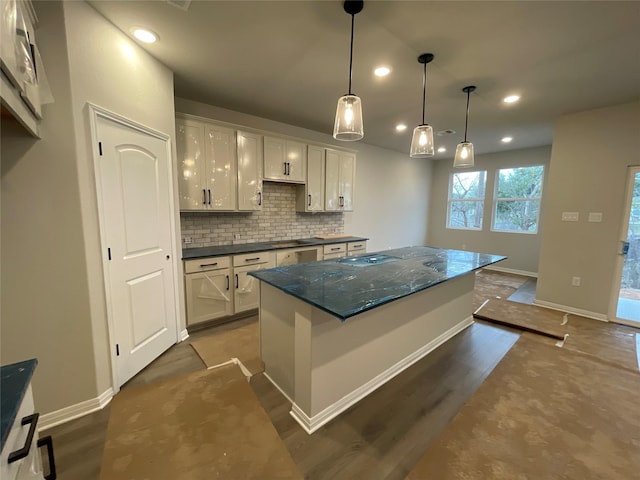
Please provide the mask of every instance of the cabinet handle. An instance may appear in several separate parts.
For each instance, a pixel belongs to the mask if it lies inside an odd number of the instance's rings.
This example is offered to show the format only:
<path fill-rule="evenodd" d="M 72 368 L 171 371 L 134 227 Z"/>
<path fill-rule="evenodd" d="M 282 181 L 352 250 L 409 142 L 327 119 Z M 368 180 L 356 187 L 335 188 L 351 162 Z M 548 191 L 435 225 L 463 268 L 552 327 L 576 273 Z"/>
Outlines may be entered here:
<path fill-rule="evenodd" d="M 286 177 L 287 173 L 287 162 L 283 162 L 283 173 Z"/>
<path fill-rule="evenodd" d="M 360 244 L 358 245 L 353 245 L 353 248 L 360 248 L 363 246 Z"/>
<path fill-rule="evenodd" d="M 49 469 L 49 474 L 44 477 L 45 480 L 56 480 L 57 476 L 55 462 L 52 437 L 50 435 L 37 440 L 37 447 L 40 448 L 44 446 L 47 448 L 47 453 Z"/>
<path fill-rule="evenodd" d="M 287 175 L 290 175 L 290 163 L 288 162 L 286 163 L 287 167 Z"/>
<path fill-rule="evenodd" d="M 217 266 L 218 264 L 218 262 L 213 262 L 215 263 L 204 264 L 200 264 L 201 269 L 202 268 L 212 266 Z"/>
<path fill-rule="evenodd" d="M 262 194 L 260 190 L 258 193 L 258 205 L 261 206 L 262 204 Z"/>
<path fill-rule="evenodd" d="M 235 283 L 235 287 L 236 289 L 239 288 L 239 281 L 238 274 L 235 274 L 235 278 L 236 282 Z"/>
<path fill-rule="evenodd" d="M 226 290 L 228 291 L 230 288 L 230 280 L 229 275 L 226 275 Z"/>
<path fill-rule="evenodd" d="M 311 206 L 312 198 L 310 193 L 308 196 L 308 205 L 309 207 Z"/>
<path fill-rule="evenodd" d="M 206 191 L 205 189 L 201 190 L 203 191 L 203 205 L 206 205 L 207 204 Z"/>
<path fill-rule="evenodd" d="M 340 250 L 340 247 L 335 247 L 337 248 L 331 248 L 332 251 Z"/>
<path fill-rule="evenodd" d="M 245 259 L 245 262 L 248 262 L 260 260 L 260 257 L 256 257 L 254 258 L 249 258 Z"/>
<path fill-rule="evenodd" d="M 211 205 L 211 189 L 208 189 L 208 204 Z"/>
<path fill-rule="evenodd" d="M 38 421 L 39 416 L 38 412 L 33 414 L 22 418 L 21 423 L 22 426 L 30 425 L 25 442 L 24 446 L 22 448 L 10 453 L 8 457 L 7 463 L 10 464 L 14 462 L 22 459 L 28 456 L 29 452 L 36 429 Z"/>

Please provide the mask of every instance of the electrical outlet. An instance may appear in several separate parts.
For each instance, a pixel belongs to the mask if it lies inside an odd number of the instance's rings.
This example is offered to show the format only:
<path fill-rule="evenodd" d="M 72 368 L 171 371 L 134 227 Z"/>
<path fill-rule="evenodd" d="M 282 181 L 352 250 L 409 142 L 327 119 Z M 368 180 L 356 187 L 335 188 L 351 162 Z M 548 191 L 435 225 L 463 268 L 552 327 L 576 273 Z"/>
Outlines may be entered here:
<path fill-rule="evenodd" d="M 235 233 L 234 236 L 234 240 L 239 240 L 241 235 L 239 234 L 241 233 Z"/>
<path fill-rule="evenodd" d="M 192 237 L 184 237 L 184 242 L 185 244 L 189 244 L 193 242 L 193 241 Z"/>
<path fill-rule="evenodd" d="M 581 277 L 577 276 L 573 276 L 571 281 L 571 285 L 577 287 L 581 285 Z"/>

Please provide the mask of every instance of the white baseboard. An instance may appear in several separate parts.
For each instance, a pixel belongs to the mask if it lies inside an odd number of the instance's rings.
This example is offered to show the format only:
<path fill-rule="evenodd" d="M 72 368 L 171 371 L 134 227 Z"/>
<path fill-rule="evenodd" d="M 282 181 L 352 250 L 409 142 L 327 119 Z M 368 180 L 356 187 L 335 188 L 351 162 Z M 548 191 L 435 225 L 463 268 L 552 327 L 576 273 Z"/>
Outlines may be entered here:
<path fill-rule="evenodd" d="M 38 424 L 38 430 L 39 432 L 81 417 L 102 409 L 110 402 L 113 396 L 113 389 L 109 388 L 98 397 L 81 402 L 40 416 Z"/>
<path fill-rule="evenodd" d="M 313 433 L 341 413 L 421 359 L 442 344 L 469 326 L 473 324 L 473 319 L 471 315 L 433 340 L 347 395 L 310 418 L 300 407 L 293 402 L 290 414 L 309 435 Z"/>
<path fill-rule="evenodd" d="M 535 278 L 539 277 L 537 272 L 531 272 L 522 270 L 514 269 L 507 268 L 491 265 L 489 266 L 483 267 L 483 269 L 496 271 L 506 273 L 519 275 L 531 277 Z"/>
<path fill-rule="evenodd" d="M 181 342 L 189 338 L 189 334 L 187 330 L 188 329 L 184 329 L 180 332 L 179 337 L 179 341 Z"/>
<path fill-rule="evenodd" d="M 542 307 L 560 311 L 567 313 L 571 313 L 577 315 L 601 321 L 608 322 L 609 320 L 607 315 L 580 309 L 572 307 L 554 303 L 536 299 L 534 299 L 533 304 Z"/>
<path fill-rule="evenodd" d="M 292 399 L 281 389 L 279 385 L 277 385 L 269 375 L 265 372 L 263 372 L 264 376 L 270 381 L 272 385 L 278 389 L 282 395 L 286 398 L 288 402 L 292 403 L 293 407 L 294 403 Z"/>

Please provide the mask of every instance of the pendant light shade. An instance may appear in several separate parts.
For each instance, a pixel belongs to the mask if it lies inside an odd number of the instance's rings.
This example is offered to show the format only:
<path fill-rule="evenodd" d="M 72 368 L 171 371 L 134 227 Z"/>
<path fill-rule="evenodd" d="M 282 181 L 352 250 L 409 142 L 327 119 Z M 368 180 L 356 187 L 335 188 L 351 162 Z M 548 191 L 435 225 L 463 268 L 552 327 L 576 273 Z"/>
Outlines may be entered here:
<path fill-rule="evenodd" d="M 467 134 L 469 114 L 469 103 L 470 93 L 474 91 L 477 87 L 473 86 L 467 86 L 462 89 L 463 92 L 467 93 L 467 99 L 464 141 L 458 144 L 454 159 L 454 168 L 463 168 L 472 167 L 474 164 L 474 153 L 473 144 L 467 141 Z"/>
<path fill-rule="evenodd" d="M 363 1 L 352 1 L 348 0 L 344 2 L 344 8 L 345 12 L 351 15 L 351 31 L 350 54 L 349 77 L 349 88 L 347 94 L 339 98 L 337 107 L 333 133 L 333 137 L 338 140 L 347 141 L 356 141 L 362 139 L 364 135 L 362 116 L 362 107 L 360 98 L 351 93 L 353 54 L 354 20 L 356 14 L 360 12 L 363 8 Z"/>
<path fill-rule="evenodd" d="M 414 130 L 412 140 L 410 152 L 410 157 L 417 158 L 423 158 L 433 156 L 434 154 L 433 127 L 425 123 L 426 93 L 426 74 L 427 64 L 433 60 L 434 55 L 430 53 L 426 53 L 418 56 L 418 62 L 424 65 L 423 78 L 423 95 L 422 118 L 422 124 L 418 125 Z"/>

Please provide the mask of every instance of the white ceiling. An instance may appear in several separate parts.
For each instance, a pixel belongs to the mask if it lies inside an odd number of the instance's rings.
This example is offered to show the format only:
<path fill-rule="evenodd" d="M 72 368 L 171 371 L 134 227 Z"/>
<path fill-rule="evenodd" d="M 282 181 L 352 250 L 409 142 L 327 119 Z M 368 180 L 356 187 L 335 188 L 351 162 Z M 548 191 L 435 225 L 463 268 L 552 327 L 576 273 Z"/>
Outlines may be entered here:
<path fill-rule="evenodd" d="M 457 134 L 436 137 L 436 146 L 445 146 L 448 151 L 435 158 L 451 158 L 464 133 L 466 95 L 460 90 L 467 85 L 477 85 L 477 91 L 471 95 L 469 135 L 477 154 L 551 144 L 554 121 L 561 115 L 640 99 L 640 1 L 468 1 L 366 1 L 362 12 L 355 16 L 353 92 L 362 98 L 364 117 L 364 142 L 408 154 L 412 128 L 422 121 L 422 67 L 416 59 L 421 53 L 432 52 L 436 58 L 428 65 L 426 120 L 436 132 L 452 128 Z M 341 1 L 193 1 L 186 12 L 164 1 L 111 1 L 95 0 L 88 2 L 129 36 L 132 25 L 147 26 L 159 35 L 160 41 L 143 47 L 175 72 L 175 96 L 186 98 L 331 134 L 337 99 L 347 92 L 351 17 L 344 12 Z M 384 63 L 394 71 L 386 78 L 373 77 L 373 68 Z M 512 93 L 522 94 L 520 103 L 509 106 L 502 103 L 502 97 Z M 393 127 L 400 121 L 409 126 L 401 135 Z M 507 146 L 499 141 L 507 134 L 515 139 Z"/>

